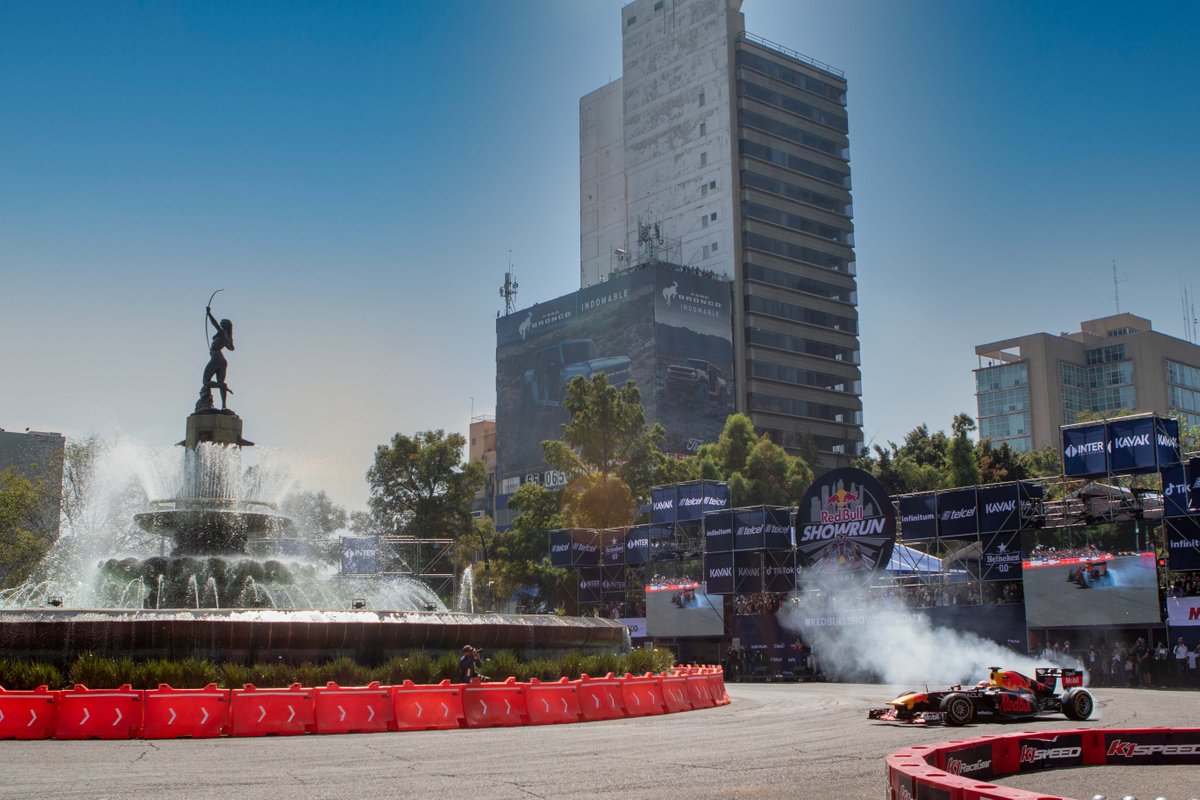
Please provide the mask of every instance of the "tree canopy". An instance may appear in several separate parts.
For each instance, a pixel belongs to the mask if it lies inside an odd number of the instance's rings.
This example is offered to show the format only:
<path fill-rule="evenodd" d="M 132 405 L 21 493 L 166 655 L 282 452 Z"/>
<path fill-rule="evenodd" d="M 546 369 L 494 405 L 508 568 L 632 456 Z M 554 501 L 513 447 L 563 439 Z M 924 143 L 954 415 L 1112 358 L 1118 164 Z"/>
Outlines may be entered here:
<path fill-rule="evenodd" d="M 38 483 L 20 474 L 13 467 L 0 472 L 0 588 L 10 588 L 24 582 L 51 546 L 51 540 L 37 532 L 39 521 L 44 515 L 45 489 Z"/>
<path fill-rule="evenodd" d="M 367 474 L 370 490 L 371 528 L 380 533 L 406 532 L 417 536 L 444 536 L 456 538 L 474 533 L 471 511 L 476 492 L 483 488 L 487 476 L 482 462 L 462 462 L 462 452 L 466 442 L 461 434 L 436 430 L 419 432 L 410 437 L 397 432 L 390 441 L 376 449 L 374 462 Z M 356 521 L 356 526 L 362 526 L 362 519 Z"/>
<path fill-rule="evenodd" d="M 789 505 L 797 503 L 814 477 L 812 469 L 803 457 L 790 454 L 766 435 L 757 435 L 749 416 L 736 412 L 727 418 L 723 431 L 715 443 L 702 445 L 695 456 L 688 459 L 687 478 L 720 480 L 728 482 L 731 504 L 738 506 L 763 504 L 772 505 Z"/>

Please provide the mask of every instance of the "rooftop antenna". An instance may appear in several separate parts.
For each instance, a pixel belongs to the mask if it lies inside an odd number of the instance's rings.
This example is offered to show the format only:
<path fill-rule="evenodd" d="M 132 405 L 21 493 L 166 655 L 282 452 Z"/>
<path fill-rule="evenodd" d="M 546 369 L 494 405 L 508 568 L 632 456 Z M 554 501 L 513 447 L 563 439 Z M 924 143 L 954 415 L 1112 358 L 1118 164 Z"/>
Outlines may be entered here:
<path fill-rule="evenodd" d="M 500 296 L 504 297 L 505 305 L 505 315 L 511 314 L 516 310 L 515 305 L 515 300 L 518 289 L 518 285 L 512 268 L 511 255 L 511 250 L 509 250 L 508 270 L 505 272 L 503 285 L 499 290 Z"/>
<path fill-rule="evenodd" d="M 1114 297 L 1116 309 L 1116 313 L 1120 314 L 1119 284 L 1126 281 L 1128 277 L 1127 273 L 1118 273 L 1115 260 L 1113 260 L 1112 265 L 1114 292 Z"/>
<path fill-rule="evenodd" d="M 1197 323 L 1197 318 L 1194 300 L 1194 291 L 1190 284 L 1185 284 L 1181 277 L 1181 306 L 1184 328 L 1184 337 L 1188 342 L 1196 343 L 1198 330 Z"/>

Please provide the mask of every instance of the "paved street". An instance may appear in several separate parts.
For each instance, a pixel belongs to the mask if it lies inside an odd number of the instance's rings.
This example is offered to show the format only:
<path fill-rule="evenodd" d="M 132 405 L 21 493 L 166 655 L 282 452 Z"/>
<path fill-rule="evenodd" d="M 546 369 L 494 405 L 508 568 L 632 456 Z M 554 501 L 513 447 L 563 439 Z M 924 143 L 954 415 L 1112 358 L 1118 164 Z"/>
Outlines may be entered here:
<path fill-rule="evenodd" d="M 16 798 L 134 798 L 138 800 L 240 800 L 396 798 L 505 800 L 523 798 L 798 798 L 882 798 L 884 755 L 911 743 L 948 740 L 962 734 L 952 729 L 904 727 L 866 721 L 866 709 L 892 697 L 894 688 L 862 685 L 732 685 L 733 703 L 723 708 L 633 720 L 510 729 L 252 739 L 98 742 L 0 742 L 0 796 Z M 1006 784 L 1090 797 L 1100 789 L 1117 798 L 1129 792 L 1147 800 L 1163 794 L 1173 800 L 1199 795 L 1193 767 L 1066 770 L 1007 780 Z M 1099 689 L 1099 718 L 1086 724 L 1099 727 L 1195 724 L 1200 695 L 1182 692 Z M 1072 724 L 1060 718 L 1017 725 L 976 725 L 972 733 L 1065 728 Z"/>

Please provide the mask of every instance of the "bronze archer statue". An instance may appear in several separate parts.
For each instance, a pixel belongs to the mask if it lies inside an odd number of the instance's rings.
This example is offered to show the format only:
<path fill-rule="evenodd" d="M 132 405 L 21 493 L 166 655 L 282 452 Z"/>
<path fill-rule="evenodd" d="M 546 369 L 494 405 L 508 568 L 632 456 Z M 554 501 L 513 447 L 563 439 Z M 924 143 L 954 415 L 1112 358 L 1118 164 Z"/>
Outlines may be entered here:
<path fill-rule="evenodd" d="M 213 409 L 212 388 L 218 389 L 221 395 L 222 411 L 227 410 L 227 395 L 232 393 L 226 382 L 226 372 L 228 364 L 222 352 L 224 350 L 234 351 L 233 330 L 233 323 L 227 319 L 217 320 L 212 314 L 211 303 L 219 289 L 212 296 L 206 309 L 206 333 L 209 321 L 215 329 L 209 350 L 210 358 L 204 370 L 199 398 L 195 410 L 200 411 Z"/>

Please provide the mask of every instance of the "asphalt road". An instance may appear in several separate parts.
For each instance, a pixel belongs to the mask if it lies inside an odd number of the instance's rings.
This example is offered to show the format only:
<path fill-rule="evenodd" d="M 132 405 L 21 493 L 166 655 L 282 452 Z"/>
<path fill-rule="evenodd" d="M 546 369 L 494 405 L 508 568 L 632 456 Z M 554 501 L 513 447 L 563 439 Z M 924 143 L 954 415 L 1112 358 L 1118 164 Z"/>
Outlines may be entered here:
<path fill-rule="evenodd" d="M 0 742 L 0 798 L 133 798 L 139 800 L 241 800 L 395 798 L 498 800 L 537 798 L 648 798 L 663 800 L 770 798 L 883 798 L 885 754 L 909 745 L 991 732 L 1062 729 L 1073 725 L 1060 717 L 1012 725 L 977 725 L 965 730 L 868 722 L 866 709 L 894 696 L 896 687 L 826 684 L 731 684 L 732 704 L 721 708 L 647 718 L 582 724 L 434 732 L 201 740 Z M 1173 800 L 1200 796 L 1200 777 L 1194 767 L 1058 770 L 1006 780 L 1006 784 L 1088 799 L 1103 789 L 1110 798 L 1131 794 L 1147 800 L 1163 795 Z M 1101 688 L 1096 690 L 1099 718 L 1084 724 L 1097 727 L 1199 725 L 1200 693 Z"/>

